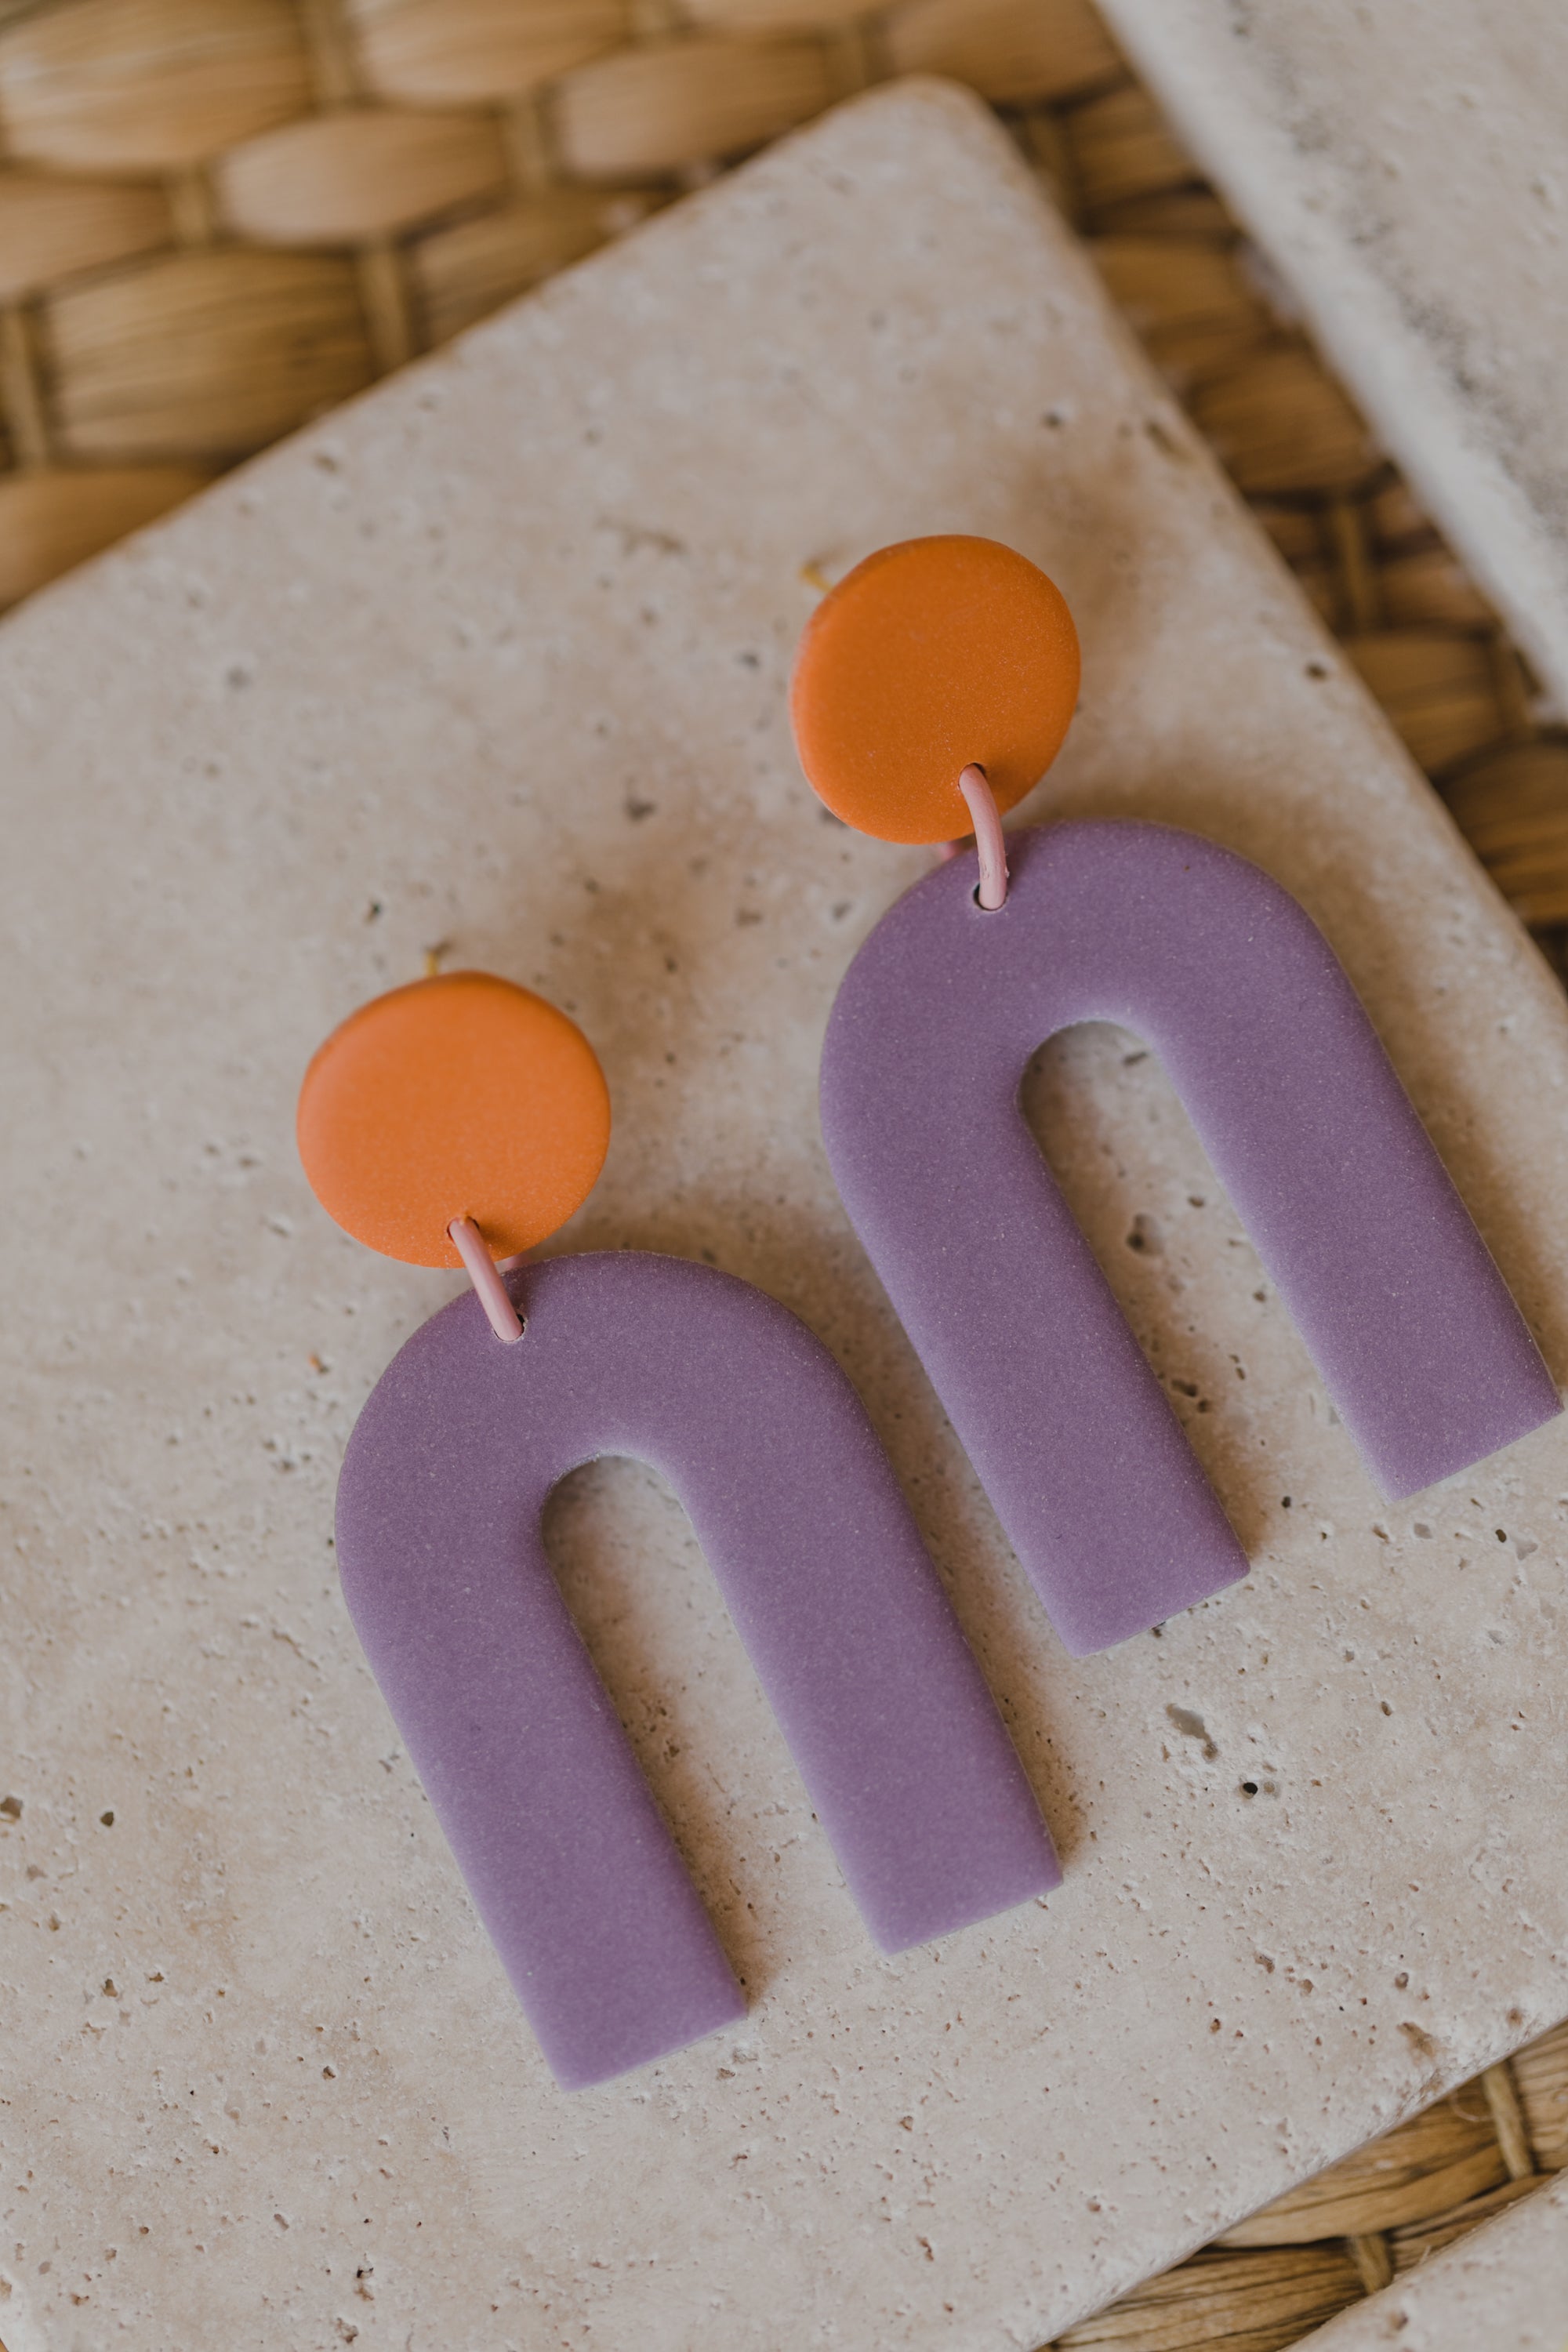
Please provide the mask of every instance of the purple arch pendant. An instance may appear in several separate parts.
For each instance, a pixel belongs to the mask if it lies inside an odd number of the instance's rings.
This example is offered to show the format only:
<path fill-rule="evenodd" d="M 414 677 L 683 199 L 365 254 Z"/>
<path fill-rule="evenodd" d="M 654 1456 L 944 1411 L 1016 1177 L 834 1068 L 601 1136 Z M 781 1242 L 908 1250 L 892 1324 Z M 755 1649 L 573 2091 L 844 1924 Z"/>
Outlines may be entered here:
<path fill-rule="evenodd" d="M 346 1452 L 336 1509 L 341 1577 L 355 1630 L 486 1927 L 558 2081 L 574 2089 L 659 2056 L 743 2015 L 746 2004 L 558 1591 L 539 1533 L 544 1499 L 563 1474 L 597 1454 L 630 1454 L 663 1472 L 681 1497 L 864 1920 L 884 1951 L 902 1949 L 1049 1891 L 1061 1874 L 1030 1790 L 863 1407 L 829 1354 L 792 1314 L 746 1283 L 687 1261 L 629 1253 L 561 1258 L 521 1270 L 509 1283 L 526 1321 L 521 1342 L 500 1345 L 471 1295 L 440 1311 L 403 1347 L 367 1402 Z"/>
<path fill-rule="evenodd" d="M 1143 822 L 1067 822 L 1011 835 L 1012 880 L 1005 908 L 985 913 L 973 903 L 974 859 L 960 856 L 911 890 L 879 924 L 850 967 L 833 1011 L 822 1060 L 822 1130 L 845 1205 L 1017 1552 L 1068 1650 L 1086 1654 L 1145 1629 L 1243 1577 L 1247 1563 L 1017 1109 L 1026 1060 L 1056 1030 L 1092 1018 L 1126 1024 L 1156 1050 L 1373 1475 L 1391 1500 L 1471 1465 L 1554 1416 L 1561 1401 L 1523 1321 L 1331 950 L 1300 906 L 1256 866 L 1197 836 Z"/>

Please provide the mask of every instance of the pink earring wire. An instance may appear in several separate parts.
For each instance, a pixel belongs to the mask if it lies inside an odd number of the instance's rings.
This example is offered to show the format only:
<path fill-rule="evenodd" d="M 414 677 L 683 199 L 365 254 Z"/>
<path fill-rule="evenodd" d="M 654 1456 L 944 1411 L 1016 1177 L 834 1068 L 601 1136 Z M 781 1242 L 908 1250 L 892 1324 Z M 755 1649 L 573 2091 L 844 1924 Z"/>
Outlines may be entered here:
<path fill-rule="evenodd" d="M 997 910 L 1005 905 L 1007 888 L 1007 866 L 1004 834 L 995 798 L 983 767 L 972 762 L 961 773 L 958 785 L 973 817 L 980 872 L 978 903 L 984 910 Z"/>
<path fill-rule="evenodd" d="M 447 1231 L 457 1248 L 496 1337 L 506 1344 L 514 1344 L 523 1337 L 522 1325 L 480 1231 L 471 1217 L 463 1216 L 452 1221 Z"/>

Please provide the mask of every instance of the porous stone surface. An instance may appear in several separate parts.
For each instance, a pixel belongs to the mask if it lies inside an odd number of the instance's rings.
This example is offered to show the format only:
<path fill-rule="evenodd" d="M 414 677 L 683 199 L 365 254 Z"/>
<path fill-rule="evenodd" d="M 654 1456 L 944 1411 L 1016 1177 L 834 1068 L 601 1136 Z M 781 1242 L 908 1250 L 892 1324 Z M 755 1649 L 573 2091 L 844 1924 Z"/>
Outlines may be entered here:
<path fill-rule="evenodd" d="M 1090 268 L 982 109 L 939 85 L 861 100 L 281 449 L 5 624 L 4 672 L 5 1545 L 1 2334 L 9 2352 L 379 2347 L 1028 2347 L 1568 2012 L 1568 1817 L 1561 1802 L 1568 1451 L 1561 1421 L 1445 1488 L 1390 1508 L 1375 1494 L 1153 1058 L 1110 1028 L 1075 1031 L 1037 1058 L 1028 1110 L 1255 1562 L 1251 1580 L 1152 1636 L 1076 1663 L 1055 1642 L 847 1225 L 824 1164 L 814 1096 L 823 1024 L 850 953 L 927 858 L 850 835 L 821 812 L 793 761 L 784 698 L 814 563 L 831 573 L 896 537 L 956 528 L 1009 540 L 1060 580 L 1086 645 L 1081 716 L 1026 816 L 1117 812 L 1184 823 L 1259 860 L 1310 907 L 1345 961 L 1560 1380 L 1568 1365 L 1568 1004 L 1109 309 Z M 559 1573 L 753 2003 L 745 2027 L 588 2094 L 553 2087 L 480 1931 L 351 1633 L 332 1570 L 332 1486 L 345 1436 L 372 1382 L 453 1281 L 370 1257 L 316 1210 L 291 1147 L 298 1077 L 326 1030 L 435 949 L 540 988 L 579 1019 L 605 1058 L 617 1119 L 604 1181 L 554 1247 L 648 1246 L 703 1258 L 763 1285 L 819 1330 L 863 1390 L 1037 1786 L 1068 1871 L 1049 1900 L 891 1960 L 866 1937 L 673 1495 L 624 1462 L 577 1475 L 552 1511 Z"/>
<path fill-rule="evenodd" d="M 1568 2336 L 1568 2176 L 1551 2183 L 1303 2341 L 1300 2352 L 1379 2352 L 1379 2347 L 1398 2347 L 1398 2352 L 1476 2352 L 1480 2346 L 1513 2352 L 1560 2352 Z"/>
<path fill-rule="evenodd" d="M 1562 127 L 1568 111 L 1568 15 L 1555 0 L 1516 0 L 1501 10 L 1482 0 L 1104 0 L 1105 13 L 1203 164 L 1282 275 L 1322 346 L 1542 674 L 1560 708 L 1568 709 L 1568 460 L 1561 425 L 1568 367 L 1568 181 Z"/>

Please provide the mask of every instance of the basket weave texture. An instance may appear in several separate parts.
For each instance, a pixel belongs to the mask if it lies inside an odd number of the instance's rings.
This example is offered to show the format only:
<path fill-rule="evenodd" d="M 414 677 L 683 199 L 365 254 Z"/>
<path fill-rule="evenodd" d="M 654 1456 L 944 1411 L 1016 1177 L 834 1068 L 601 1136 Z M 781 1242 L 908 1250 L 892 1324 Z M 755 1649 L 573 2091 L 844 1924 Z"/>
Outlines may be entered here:
<path fill-rule="evenodd" d="M 838 100 L 888 76 L 921 69 L 965 81 L 992 103 L 1088 242 L 1113 294 L 1514 907 L 1563 969 L 1568 942 L 1568 738 L 1537 720 L 1531 679 L 1489 612 L 1298 330 L 1258 257 L 1183 153 L 1086 0 L 906 0 L 868 13 L 858 0 L 0 0 L 0 604 L 14 602 L 262 447 Z M 1561 2028 L 1059 2339 L 1060 2345 L 1276 2352 L 1568 2164 L 1568 2027 Z"/>

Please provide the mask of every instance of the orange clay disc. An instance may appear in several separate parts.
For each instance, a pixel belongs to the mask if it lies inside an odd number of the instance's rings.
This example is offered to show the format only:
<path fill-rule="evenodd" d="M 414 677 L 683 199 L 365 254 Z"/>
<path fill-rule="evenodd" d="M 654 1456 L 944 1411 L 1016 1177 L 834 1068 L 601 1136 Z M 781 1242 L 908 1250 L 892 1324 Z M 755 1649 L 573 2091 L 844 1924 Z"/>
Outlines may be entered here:
<path fill-rule="evenodd" d="M 1003 813 L 1016 803 L 1039 779 L 1061 745 L 1075 708 L 1079 680 L 1079 647 L 1068 606 L 1053 583 L 1024 556 L 991 540 L 953 535 L 913 540 L 886 548 L 866 559 L 825 597 L 805 632 L 793 677 L 791 716 L 801 765 L 818 795 L 845 823 L 876 837 L 900 843 L 933 843 L 962 836 L 973 828 L 957 782 L 966 764 L 983 767 Z"/>
<path fill-rule="evenodd" d="M 354 1237 L 390 1257 L 432 1267 L 462 1263 L 447 1230 L 453 1219 L 469 1215 L 497 1257 L 521 1253 L 556 1230 L 587 1197 L 602 1168 L 610 1136 L 610 1105 L 605 1081 L 593 1049 L 574 1022 L 539 996 L 492 975 L 468 971 L 431 978 L 393 991 L 359 1008 L 319 1049 L 306 1073 L 298 1107 L 298 1146 L 308 1180 L 325 1210 Z"/>

